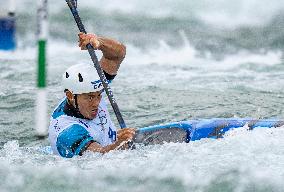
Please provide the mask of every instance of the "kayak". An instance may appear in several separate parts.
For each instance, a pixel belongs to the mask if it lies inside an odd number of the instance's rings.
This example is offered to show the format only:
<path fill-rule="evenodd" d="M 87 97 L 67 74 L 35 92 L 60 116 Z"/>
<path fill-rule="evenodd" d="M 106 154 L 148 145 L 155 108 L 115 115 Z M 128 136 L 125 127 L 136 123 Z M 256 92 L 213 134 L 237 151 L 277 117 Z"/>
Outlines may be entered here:
<path fill-rule="evenodd" d="M 216 118 L 212 119 L 205 119 L 184 121 L 172 123 L 161 125 L 156 125 L 142 128 L 138 129 L 134 139 L 134 143 L 142 143 L 146 145 L 153 144 L 162 144 L 166 142 L 187 142 L 199 140 L 203 138 L 210 138 L 215 139 L 222 138 L 225 133 L 230 130 L 237 128 L 241 128 L 245 126 L 250 130 L 258 128 L 275 128 L 280 127 L 284 125 L 284 120 L 268 119 L 252 119 L 248 118 L 244 119 L 240 118 Z"/>
<path fill-rule="evenodd" d="M 213 119 L 204 119 L 184 121 L 177 122 L 160 125 L 155 125 L 147 127 L 139 128 L 137 130 L 133 142 L 138 144 L 149 145 L 161 144 L 173 142 L 176 143 L 187 143 L 205 138 L 210 138 L 215 139 L 222 138 L 227 131 L 234 129 L 246 127 L 249 130 L 257 129 L 262 128 L 276 128 L 284 126 L 284 120 L 268 119 L 252 119 L 248 118 L 244 119 L 240 118 L 215 118 Z M 50 146 L 45 147 L 40 149 L 41 152 L 48 154 L 52 154 L 52 150 Z"/>

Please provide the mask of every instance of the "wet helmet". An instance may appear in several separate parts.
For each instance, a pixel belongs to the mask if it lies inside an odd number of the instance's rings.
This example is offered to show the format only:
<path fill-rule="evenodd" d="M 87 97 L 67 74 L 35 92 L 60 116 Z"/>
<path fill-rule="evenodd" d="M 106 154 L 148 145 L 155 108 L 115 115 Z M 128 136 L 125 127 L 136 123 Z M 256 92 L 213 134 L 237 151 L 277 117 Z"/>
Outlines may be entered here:
<path fill-rule="evenodd" d="M 103 90 L 103 86 L 101 81 L 94 66 L 93 66 L 89 64 L 78 64 L 72 66 L 66 70 L 62 76 L 62 83 L 64 90 L 68 90 L 74 94 L 79 94 L 86 93 L 95 92 Z"/>

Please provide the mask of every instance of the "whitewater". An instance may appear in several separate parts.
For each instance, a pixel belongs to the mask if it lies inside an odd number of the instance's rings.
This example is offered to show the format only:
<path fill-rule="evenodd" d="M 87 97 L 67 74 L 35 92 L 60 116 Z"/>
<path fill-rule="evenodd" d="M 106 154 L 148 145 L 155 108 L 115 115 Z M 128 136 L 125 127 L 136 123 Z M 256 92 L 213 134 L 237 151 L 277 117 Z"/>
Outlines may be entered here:
<path fill-rule="evenodd" d="M 78 0 L 80 14 L 88 32 L 112 37 L 121 41 L 127 46 L 127 54 L 116 78 L 111 85 L 114 94 L 127 125 L 131 127 L 141 127 L 199 118 L 243 118 L 247 117 L 264 119 L 269 118 L 284 119 L 283 103 L 284 95 L 284 62 L 283 57 L 284 3 L 277 0 L 249 1 L 218 0 L 213 2 L 208 0 L 148 1 L 126 0 L 104 1 L 95 1 Z M 114 151 L 104 155 L 88 153 L 81 157 L 66 159 L 53 155 L 45 151 L 45 147 L 50 145 L 47 139 L 39 140 L 34 133 L 36 81 L 36 57 L 37 52 L 35 30 L 36 3 L 30 0 L 24 0 L 17 3 L 17 40 L 18 48 L 12 52 L 0 52 L 0 191 L 144 191 L 232 191 L 236 192 L 249 191 L 283 191 L 284 169 L 284 128 L 260 129 L 248 131 L 246 126 L 229 132 L 221 139 L 205 139 L 189 143 L 168 143 L 163 145 L 145 146 L 137 146 L 137 150 L 121 151 Z M 62 71 L 74 64 L 91 62 L 88 53 L 80 50 L 77 46 L 77 28 L 64 1 L 49 0 L 49 4 L 48 75 L 48 111 L 49 115 L 64 95 L 60 84 Z M 113 113 L 112 120 L 117 124 Z"/>

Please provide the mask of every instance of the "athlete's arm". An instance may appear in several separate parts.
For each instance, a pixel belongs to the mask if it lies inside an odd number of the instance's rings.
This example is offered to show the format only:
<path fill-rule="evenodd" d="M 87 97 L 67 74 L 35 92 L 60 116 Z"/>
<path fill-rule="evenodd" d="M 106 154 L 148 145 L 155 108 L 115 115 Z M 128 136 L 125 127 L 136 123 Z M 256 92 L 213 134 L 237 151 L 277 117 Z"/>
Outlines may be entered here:
<path fill-rule="evenodd" d="M 108 145 L 104 147 L 103 147 L 99 144 L 96 142 L 91 142 L 87 148 L 86 151 L 98 152 L 102 153 L 106 153 L 112 150 L 118 149 L 119 148 L 123 149 L 128 148 L 123 145 L 123 142 L 126 142 L 132 140 L 135 134 L 135 129 L 133 128 L 125 128 L 118 131 L 117 141 L 115 143 Z"/>
<path fill-rule="evenodd" d="M 94 141 L 87 130 L 82 126 L 78 124 L 73 124 L 61 132 L 58 136 L 56 142 L 56 146 L 59 154 L 63 157 L 71 158 L 72 157 L 76 155 L 82 155 L 82 154 L 86 149 L 88 147 L 88 143 Z"/>
<path fill-rule="evenodd" d="M 116 75 L 119 68 L 126 54 L 126 47 L 121 43 L 115 40 L 109 38 L 98 36 L 94 34 L 88 34 L 80 33 L 78 34 L 79 38 L 79 46 L 82 50 L 86 50 L 86 46 L 89 42 L 95 48 L 93 49 L 101 50 L 103 54 L 103 56 L 100 61 L 100 64 L 103 70 L 110 75 Z"/>

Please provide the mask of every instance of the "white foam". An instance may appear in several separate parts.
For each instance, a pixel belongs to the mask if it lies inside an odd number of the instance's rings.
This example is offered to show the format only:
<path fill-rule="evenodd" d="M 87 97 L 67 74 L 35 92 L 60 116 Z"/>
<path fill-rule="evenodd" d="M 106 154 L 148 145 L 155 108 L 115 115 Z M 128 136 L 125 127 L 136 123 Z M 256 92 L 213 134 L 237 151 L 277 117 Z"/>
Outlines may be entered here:
<path fill-rule="evenodd" d="M 166 17 L 189 18 L 198 18 L 207 23 L 221 27 L 236 27 L 242 25 L 262 25 L 270 21 L 273 17 L 284 9 L 284 5 L 283 1 L 275 0 L 241 0 L 237 1 L 233 0 L 217 0 L 213 1 L 209 0 L 194 0 L 190 1 L 180 0 L 173 1 L 167 0 L 158 0 L 154 1 L 146 0 L 142 1 L 138 0 L 107 0 L 103 1 L 97 0 L 90 1 L 86 0 L 80 0 L 78 3 L 79 8 L 89 8 L 98 10 L 107 15 L 117 12 L 134 15 L 145 15 L 149 17 Z M 63 9 L 68 9 L 65 1 L 59 2 L 55 0 L 49 0 L 49 10 L 52 14 L 57 13 Z M 31 0 L 24 0 L 17 3 L 17 10 L 21 12 L 26 12 L 28 6 L 31 10 L 35 10 L 36 4 Z"/>
<path fill-rule="evenodd" d="M 159 41 L 159 45 L 157 47 L 145 50 L 141 49 L 128 45 L 128 53 L 125 61 L 127 64 L 140 65 L 157 64 L 161 65 L 184 66 L 190 66 L 201 67 L 203 66 L 212 71 L 220 70 L 225 69 L 230 69 L 242 64 L 253 63 L 259 65 L 266 65 L 270 66 L 277 65 L 282 63 L 282 51 L 260 51 L 260 53 L 252 53 L 245 50 L 241 50 L 235 54 L 227 55 L 221 60 L 215 60 L 209 52 L 202 57 L 198 55 L 198 51 L 192 46 L 186 37 L 181 31 L 181 37 L 184 43 L 183 46 L 176 48 L 177 47 L 172 47 L 162 40 Z M 139 56 L 139 59 L 136 57 Z"/>
<path fill-rule="evenodd" d="M 34 48 L 30 47 L 25 47 L 27 48 L 22 48 L 16 49 L 13 51 L 4 51 L 0 50 L 0 58 L 3 59 L 12 60 L 31 59 L 35 59 L 36 57 L 36 50 Z"/>
<path fill-rule="evenodd" d="M 203 7 L 206 7 L 202 10 L 200 10 L 198 14 L 202 20 L 208 23 L 222 27 L 236 27 L 242 25 L 261 25 L 265 24 L 270 21 L 270 19 L 284 9 L 284 3 L 277 0 L 265 0 L 261 1 L 255 0 L 241 0 L 237 2 L 235 1 L 227 1 L 219 0 L 215 1 L 205 0 L 202 2 L 207 5 Z"/>
<path fill-rule="evenodd" d="M 16 158 L 16 159 L 20 157 L 21 157 L 22 153 L 21 148 L 20 150 L 19 144 L 17 140 L 12 140 L 14 141 L 10 141 L 5 144 L 3 148 L 6 158 L 9 161 L 11 161 Z"/>
<path fill-rule="evenodd" d="M 169 179 L 173 179 L 187 189 L 194 189 L 198 188 L 204 190 L 208 187 L 213 187 L 215 182 L 228 182 L 237 191 L 244 191 L 248 185 L 254 185 L 259 188 L 263 188 L 267 185 L 276 189 L 281 189 L 283 187 L 284 163 L 283 165 L 284 157 L 283 152 L 284 144 L 283 140 L 284 128 L 268 129 L 256 129 L 248 132 L 246 127 L 233 130 L 222 139 L 204 139 L 186 144 L 169 143 L 164 145 L 144 146 L 139 146 L 136 150 L 122 151 L 114 151 L 104 155 L 91 153 L 88 153 L 81 157 L 76 157 L 72 159 L 64 159 L 54 155 L 46 154 L 32 149 L 26 150 L 10 143 L 5 145 L 5 149 L 11 158 L 16 159 L 15 155 L 18 154 L 23 164 L 21 169 L 24 174 L 31 175 L 38 175 L 42 178 L 46 178 L 52 172 L 55 179 L 63 183 L 68 182 L 61 178 L 66 178 L 80 180 L 84 179 L 81 184 L 90 185 L 88 177 L 105 187 L 110 176 L 114 179 L 121 180 L 121 178 L 127 179 L 131 178 L 140 181 L 144 181 L 142 185 L 136 185 L 145 191 L 152 186 L 150 180 L 154 180 L 160 184 Z M 9 177 L 22 176 L 18 172 L 19 168 L 14 165 L 15 161 L 6 162 L 5 169 Z M 123 187 L 121 184 L 115 187 Z M 20 153 L 14 153 L 20 150 Z"/>
<path fill-rule="evenodd" d="M 272 69 L 283 62 L 283 57 L 281 51 L 264 51 L 260 50 L 259 53 L 252 53 L 247 50 L 243 50 L 231 55 L 226 55 L 223 59 L 219 60 L 214 59 L 209 52 L 204 56 L 200 56 L 199 52 L 191 44 L 183 32 L 180 31 L 179 35 L 184 44 L 178 47 L 173 47 L 161 39 L 156 47 L 151 47 L 144 50 L 127 43 L 127 55 L 121 67 L 125 80 L 131 81 L 131 77 L 135 77 L 131 73 L 138 68 L 142 71 L 136 74 L 135 79 L 142 86 L 143 84 L 150 85 L 154 85 L 158 83 L 161 86 L 170 82 L 176 82 L 180 80 L 183 82 L 189 81 L 192 85 L 206 87 L 206 86 L 218 88 L 227 87 L 228 83 L 224 79 L 232 79 L 234 77 L 252 77 L 257 80 L 248 83 L 247 81 L 242 82 L 242 78 L 229 86 L 240 85 L 249 86 L 264 89 L 267 83 L 271 84 L 270 91 L 274 88 L 280 89 L 279 79 L 271 77 L 271 73 L 266 72 L 267 68 Z M 51 78 L 59 79 L 63 71 L 69 66 L 79 63 L 91 63 L 90 57 L 87 51 L 81 51 L 76 42 L 72 43 L 50 39 L 48 42 L 48 57 L 47 61 L 48 77 Z M 20 65 L 6 65 L 7 69 L 2 73 L 2 77 L 8 76 L 16 71 L 23 72 L 35 71 L 37 64 L 37 56 L 35 47 L 20 48 L 13 52 L 0 52 L 1 59 L 16 61 L 22 61 Z M 101 52 L 97 52 L 98 58 L 102 56 Z M 273 71 L 274 75 L 282 74 Z M 206 81 L 206 83 L 200 83 L 200 81 Z M 165 74 L 167 77 L 167 81 L 165 81 Z M 254 64 L 251 68 L 248 65 Z M 216 77 L 223 77 L 217 80 Z M 260 68 L 260 71 L 254 67 Z M 152 69 L 160 69 L 154 71 Z M 216 79 L 212 82 L 212 78 Z"/>

